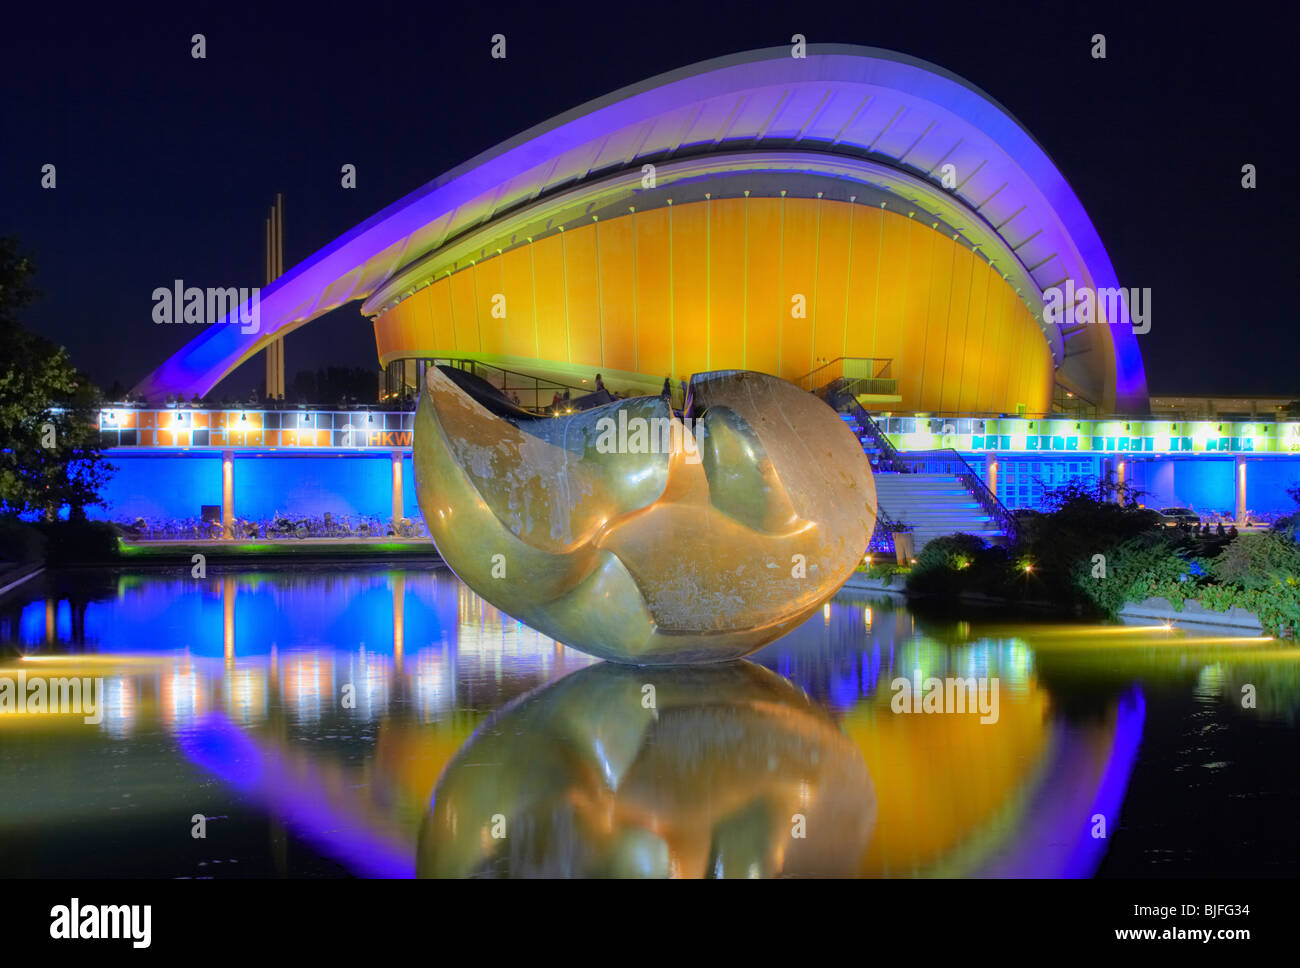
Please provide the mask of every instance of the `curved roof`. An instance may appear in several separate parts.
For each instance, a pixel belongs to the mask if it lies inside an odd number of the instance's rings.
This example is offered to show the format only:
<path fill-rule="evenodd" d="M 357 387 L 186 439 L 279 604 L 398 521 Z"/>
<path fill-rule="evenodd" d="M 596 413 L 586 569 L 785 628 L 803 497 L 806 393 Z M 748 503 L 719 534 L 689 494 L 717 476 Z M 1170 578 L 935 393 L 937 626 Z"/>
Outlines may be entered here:
<path fill-rule="evenodd" d="M 277 337 L 348 301 L 365 299 L 364 312 L 375 313 L 475 254 L 465 250 L 500 220 L 559 198 L 604 187 L 603 204 L 612 200 L 607 186 L 617 183 L 627 195 L 639 191 L 641 166 L 649 161 L 665 171 L 701 155 L 804 156 L 809 162 L 795 169 L 871 185 L 919 207 L 981 249 L 1041 318 L 1042 290 L 1073 278 L 1075 287 L 1117 288 L 1115 269 L 1080 202 L 1051 159 L 1017 120 L 984 93 L 946 70 L 906 55 L 862 46 L 812 45 L 804 58 L 793 58 L 787 46 L 747 52 L 691 65 L 613 92 L 530 129 L 429 182 L 343 235 L 261 290 L 259 333 L 245 333 L 236 325 L 211 325 L 136 387 L 144 395 L 205 393 L 229 372 Z M 1104 387 L 1101 405 L 1119 410 L 1141 410 L 1146 404 L 1145 376 L 1133 329 L 1126 318 L 1112 326 L 1044 333 L 1059 367 L 1079 385 Z M 957 182 L 951 191 L 941 184 L 946 170 Z M 1070 340 L 1094 352 L 1071 353 Z M 552 205 L 551 222 L 563 214 Z"/>

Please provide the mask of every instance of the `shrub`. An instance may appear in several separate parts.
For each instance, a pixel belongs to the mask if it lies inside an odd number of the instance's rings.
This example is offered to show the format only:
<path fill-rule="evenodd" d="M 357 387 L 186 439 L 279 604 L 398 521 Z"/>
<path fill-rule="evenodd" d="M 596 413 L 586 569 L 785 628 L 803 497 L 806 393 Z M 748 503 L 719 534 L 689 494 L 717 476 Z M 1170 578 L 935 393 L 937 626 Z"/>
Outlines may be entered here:
<path fill-rule="evenodd" d="M 1300 575 L 1300 546 L 1283 532 L 1241 534 L 1232 541 L 1212 563 L 1211 570 L 1215 579 L 1220 582 L 1235 584 L 1244 588 L 1261 590 L 1273 585 L 1277 576 Z"/>
<path fill-rule="evenodd" d="M 1140 535 L 1123 542 L 1106 553 L 1104 577 L 1094 577 L 1091 559 L 1077 564 L 1074 570 L 1074 584 L 1097 609 L 1113 617 L 1129 602 L 1139 602 L 1151 597 L 1165 597 L 1179 610 L 1185 600 L 1197 597 L 1208 572 L 1209 560 L 1191 556 L 1176 538 L 1157 532 Z"/>

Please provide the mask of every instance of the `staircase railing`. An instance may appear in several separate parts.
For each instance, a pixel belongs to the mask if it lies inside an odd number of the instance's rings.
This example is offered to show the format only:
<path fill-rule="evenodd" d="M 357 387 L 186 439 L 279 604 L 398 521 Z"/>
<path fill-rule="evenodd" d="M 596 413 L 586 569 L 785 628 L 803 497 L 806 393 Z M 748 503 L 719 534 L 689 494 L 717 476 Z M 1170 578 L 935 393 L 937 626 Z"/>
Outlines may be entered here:
<path fill-rule="evenodd" d="M 819 393 L 830 384 L 842 381 L 844 386 L 850 387 L 853 394 L 893 394 L 897 392 L 897 382 L 891 375 L 892 359 L 841 357 L 826 362 L 802 377 L 792 381 L 803 389 Z"/>
<path fill-rule="evenodd" d="M 848 389 L 831 384 L 822 397 L 835 410 L 849 414 L 862 433 L 866 434 L 879 451 L 878 469 L 888 472 L 913 473 L 937 473 L 956 477 L 1000 530 L 1013 542 L 1019 534 L 1016 519 L 987 486 L 981 477 L 959 452 L 949 449 L 910 453 L 899 452 Z"/>

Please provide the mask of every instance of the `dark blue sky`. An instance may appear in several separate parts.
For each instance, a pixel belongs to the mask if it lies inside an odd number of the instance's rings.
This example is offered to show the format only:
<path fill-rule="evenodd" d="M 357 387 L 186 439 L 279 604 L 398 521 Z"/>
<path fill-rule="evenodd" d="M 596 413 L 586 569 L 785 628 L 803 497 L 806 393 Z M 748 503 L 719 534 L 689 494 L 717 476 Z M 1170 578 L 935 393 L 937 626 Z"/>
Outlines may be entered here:
<path fill-rule="evenodd" d="M 1152 331 L 1140 339 L 1152 391 L 1288 393 L 1300 396 L 1300 353 L 1293 288 L 1299 278 L 1295 23 L 1286 6 L 1219 7 L 1210 21 L 1186 5 L 910 3 L 709 3 L 504 4 L 278 4 L 240 9 L 237 4 L 99 5 L 27 4 L 4 13 L 0 41 L 0 235 L 15 235 L 36 255 L 44 298 L 27 315 L 29 326 L 70 348 L 74 361 L 102 384 L 133 383 L 174 351 L 193 329 L 152 324 L 152 291 L 178 277 L 193 285 L 260 285 L 262 219 L 276 190 L 286 193 L 286 266 L 291 266 L 376 211 L 467 158 L 585 100 L 668 69 L 735 51 L 786 43 L 796 31 L 813 43 L 853 43 L 894 49 L 935 62 L 978 85 L 1014 113 L 1055 159 L 1096 224 L 1124 285 L 1153 289 Z M 374 365 L 371 325 L 350 306 L 289 336 L 286 372 L 323 365 Z M 263 377 L 260 361 L 244 367 L 218 389 L 245 393 Z M 1239 171 L 1248 162 L 1258 166 L 1259 188 L 1243 191 Z M 489 58 L 493 33 L 508 36 L 508 59 Z M 357 190 L 339 187 L 343 163 L 358 165 Z M 39 188 L 44 163 L 57 164 L 58 189 Z M 1107 60 L 1089 57 L 1091 35 L 1107 35 Z M 206 34 L 208 59 L 191 59 L 190 36 Z"/>

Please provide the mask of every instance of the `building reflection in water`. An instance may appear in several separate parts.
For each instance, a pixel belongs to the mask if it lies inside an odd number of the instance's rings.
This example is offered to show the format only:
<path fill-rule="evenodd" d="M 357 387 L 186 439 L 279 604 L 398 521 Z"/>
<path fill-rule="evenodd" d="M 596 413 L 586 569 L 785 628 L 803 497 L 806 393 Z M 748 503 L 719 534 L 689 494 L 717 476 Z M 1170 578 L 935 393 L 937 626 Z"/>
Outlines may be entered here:
<path fill-rule="evenodd" d="M 94 598 L 49 593 L 0 615 L 0 637 L 17 645 L 15 662 L 54 674 L 104 676 L 104 721 L 73 734 L 81 742 L 145 743 L 169 734 L 179 755 L 319 852 L 363 876 L 550 874 L 765 875 L 782 874 L 1087 876 L 1100 864 L 1107 841 L 1090 836 L 1097 814 L 1116 825 L 1144 722 L 1145 697 L 1135 682 L 1204 654 L 1201 692 L 1231 694 L 1259 644 L 1181 636 L 1173 650 L 1165 631 L 922 621 L 894 602 L 842 595 L 824 612 L 743 664 L 683 671 L 630 669 L 600 664 L 500 614 L 444 571 L 329 571 L 221 576 L 208 580 L 125 574 Z M 978 715 L 898 715 L 890 707 L 894 678 L 993 677 L 1000 683 L 998 721 L 983 725 Z M 1080 675 L 1109 677 L 1087 710 L 1066 709 L 1060 684 Z M 152 781 L 185 804 L 194 800 L 184 769 Z M 1270 692 L 1274 715 L 1294 716 L 1298 688 Z M 28 717 L 17 726 L 39 737 L 58 717 Z"/>

